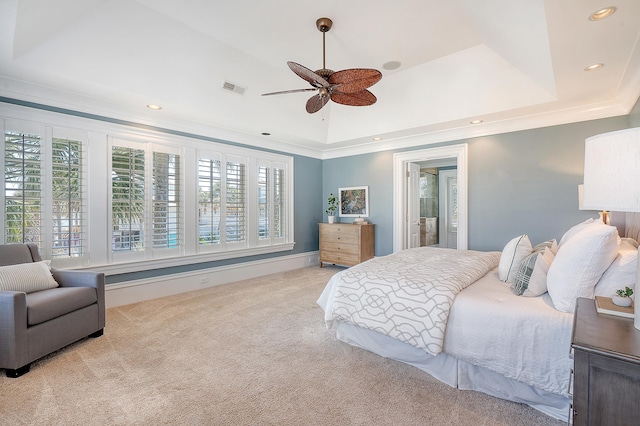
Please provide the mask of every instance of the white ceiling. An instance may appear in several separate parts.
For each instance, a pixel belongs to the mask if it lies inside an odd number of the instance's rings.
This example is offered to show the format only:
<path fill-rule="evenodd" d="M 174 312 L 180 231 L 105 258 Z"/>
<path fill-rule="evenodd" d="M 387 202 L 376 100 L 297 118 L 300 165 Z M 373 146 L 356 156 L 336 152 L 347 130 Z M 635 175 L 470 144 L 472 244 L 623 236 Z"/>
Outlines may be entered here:
<path fill-rule="evenodd" d="M 613 0 L 605 3 L 593 0 L 396 0 L 233 0 L 0 0 L 0 96 L 40 103 L 302 154 L 325 158 L 627 114 L 640 96 L 640 0 Z M 309 92 L 262 97 L 261 93 L 310 87 L 287 67 L 286 61 L 295 61 L 313 70 L 322 68 L 322 35 L 315 27 L 316 18 L 330 17 L 335 25 L 326 35 L 326 66 L 334 70 L 359 67 L 380 69 L 384 78 L 370 89 L 379 100 L 369 107 L 352 107 L 331 103 L 313 115 L 304 111 Z M 590 22 L 589 15 L 605 6 L 617 6 L 617 13 L 602 21 Z M 226 81 L 246 89 L 242 95 L 222 88 Z M 388 61 L 401 61 L 401 68 L 389 71 L 382 67 Z M 602 69 L 585 73 L 584 68 L 595 63 L 606 64 Z M 144 106 L 150 103 L 161 105 L 162 111 L 151 111 Z M 484 123 L 471 125 L 473 119 L 481 119 Z"/>

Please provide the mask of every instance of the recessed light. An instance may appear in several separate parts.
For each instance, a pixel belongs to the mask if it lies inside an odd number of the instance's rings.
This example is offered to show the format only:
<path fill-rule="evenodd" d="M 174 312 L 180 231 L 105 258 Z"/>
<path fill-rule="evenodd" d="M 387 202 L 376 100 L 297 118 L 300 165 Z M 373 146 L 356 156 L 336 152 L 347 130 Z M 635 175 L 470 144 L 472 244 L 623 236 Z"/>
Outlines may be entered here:
<path fill-rule="evenodd" d="M 605 65 L 601 63 L 597 63 L 595 64 L 594 64 L 585 68 L 584 71 L 591 71 L 599 69 L 603 67 Z"/>
<path fill-rule="evenodd" d="M 603 19 L 607 17 L 612 15 L 616 10 L 616 7 L 608 7 L 599 10 L 590 15 L 589 20 L 594 21 L 602 20 Z"/>
<path fill-rule="evenodd" d="M 375 141 L 379 141 L 383 139 L 380 137 L 374 137 L 373 140 Z"/>
<path fill-rule="evenodd" d="M 146 107 L 153 110 L 161 110 L 162 108 L 161 106 L 153 104 L 147 104 Z"/>
<path fill-rule="evenodd" d="M 470 124 L 479 124 L 483 122 L 483 120 L 481 120 L 477 119 L 477 120 L 470 121 Z"/>
<path fill-rule="evenodd" d="M 397 69 L 401 66 L 401 62 L 399 61 L 390 61 L 383 64 L 382 68 L 388 70 L 393 70 Z"/>

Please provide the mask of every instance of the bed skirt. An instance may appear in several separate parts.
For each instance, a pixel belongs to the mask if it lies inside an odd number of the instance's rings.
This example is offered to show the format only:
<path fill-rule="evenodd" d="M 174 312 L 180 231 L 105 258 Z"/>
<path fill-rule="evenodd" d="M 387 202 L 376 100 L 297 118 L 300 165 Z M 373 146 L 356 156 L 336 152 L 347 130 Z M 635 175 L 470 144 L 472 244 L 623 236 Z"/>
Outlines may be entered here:
<path fill-rule="evenodd" d="M 349 344 L 372 352 L 380 356 L 402 362 L 413 366 L 429 374 L 438 380 L 452 387 L 464 390 L 476 390 L 503 399 L 519 403 L 523 403 L 552 417 L 561 420 L 566 421 L 569 415 L 571 398 L 551 393 L 509 378 L 488 369 L 474 365 L 458 359 L 446 353 L 441 353 L 436 356 L 432 356 L 424 351 L 377 332 L 359 327 L 343 322 L 338 322 L 335 329 L 337 339 Z"/>

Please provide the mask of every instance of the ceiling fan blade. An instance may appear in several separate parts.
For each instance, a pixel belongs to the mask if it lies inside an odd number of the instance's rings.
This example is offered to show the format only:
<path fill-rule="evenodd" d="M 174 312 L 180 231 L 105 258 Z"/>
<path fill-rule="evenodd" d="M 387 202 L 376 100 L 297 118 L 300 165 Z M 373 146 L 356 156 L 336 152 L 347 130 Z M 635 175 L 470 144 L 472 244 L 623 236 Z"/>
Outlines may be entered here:
<path fill-rule="evenodd" d="M 312 88 L 306 88 L 304 89 L 297 89 L 282 91 L 266 93 L 265 93 L 260 96 L 265 96 L 283 94 L 294 93 L 301 92 L 314 91 L 318 89 Z"/>
<path fill-rule="evenodd" d="M 315 87 L 328 87 L 329 83 L 322 77 L 311 70 L 295 62 L 289 61 L 287 63 L 290 69 L 297 75 L 310 83 Z"/>
<path fill-rule="evenodd" d="M 339 91 L 343 93 L 354 93 L 364 90 L 378 82 L 382 78 L 382 74 L 377 70 L 373 69 L 356 68 L 352 69 L 348 69 L 335 72 L 329 76 L 329 83 L 332 85 L 339 85 Z"/>
<path fill-rule="evenodd" d="M 315 95 L 309 99 L 306 104 L 306 111 L 310 114 L 314 113 L 320 110 L 323 106 L 327 104 L 330 97 L 326 96 Z"/>
<path fill-rule="evenodd" d="M 369 91 L 365 89 L 358 92 L 350 93 L 344 93 L 336 91 L 331 95 L 331 100 L 340 104 L 351 106 L 366 106 L 374 104 L 378 99 Z"/>

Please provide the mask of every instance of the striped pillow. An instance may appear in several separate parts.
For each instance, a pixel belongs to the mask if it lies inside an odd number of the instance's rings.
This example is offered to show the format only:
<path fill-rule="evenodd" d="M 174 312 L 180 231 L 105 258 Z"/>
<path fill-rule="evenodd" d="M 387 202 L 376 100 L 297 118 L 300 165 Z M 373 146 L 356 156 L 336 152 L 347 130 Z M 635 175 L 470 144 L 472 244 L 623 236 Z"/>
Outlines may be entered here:
<path fill-rule="evenodd" d="M 0 291 L 18 291 L 28 293 L 59 287 L 57 283 L 51 274 L 49 265 L 50 261 L 46 261 L 18 264 L 0 267 Z"/>

